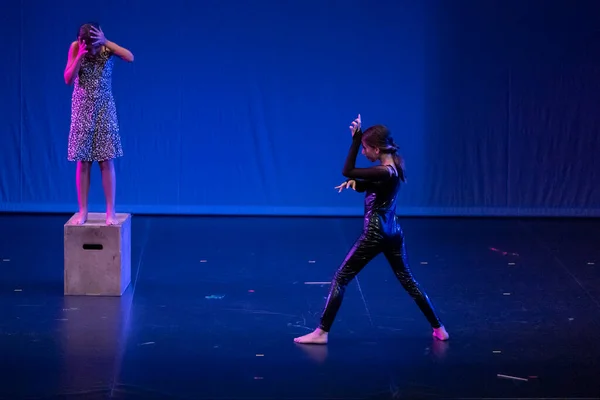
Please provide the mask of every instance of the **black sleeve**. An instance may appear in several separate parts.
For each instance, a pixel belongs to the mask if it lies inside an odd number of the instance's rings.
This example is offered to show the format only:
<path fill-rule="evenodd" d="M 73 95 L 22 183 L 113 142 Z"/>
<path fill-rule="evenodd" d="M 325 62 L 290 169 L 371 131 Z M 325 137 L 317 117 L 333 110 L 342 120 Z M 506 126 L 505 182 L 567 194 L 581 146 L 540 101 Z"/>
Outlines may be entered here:
<path fill-rule="evenodd" d="M 361 143 L 362 131 L 360 130 L 355 133 L 342 171 L 343 176 L 350 179 L 360 179 L 368 181 L 380 181 L 388 179 L 391 177 L 389 169 L 384 166 L 378 166 L 367 168 L 356 168 L 355 166 L 356 160 Z"/>
<path fill-rule="evenodd" d="M 359 193 L 362 193 L 366 191 L 372 184 L 371 182 L 362 180 L 355 180 L 356 184 L 355 185 L 355 191 Z"/>
<path fill-rule="evenodd" d="M 367 189 L 372 188 L 375 183 L 376 185 L 376 182 L 367 181 L 358 179 L 359 180 L 350 179 L 346 179 L 345 183 L 347 183 L 351 180 L 355 182 L 355 188 L 354 190 L 359 193 L 365 192 Z"/>

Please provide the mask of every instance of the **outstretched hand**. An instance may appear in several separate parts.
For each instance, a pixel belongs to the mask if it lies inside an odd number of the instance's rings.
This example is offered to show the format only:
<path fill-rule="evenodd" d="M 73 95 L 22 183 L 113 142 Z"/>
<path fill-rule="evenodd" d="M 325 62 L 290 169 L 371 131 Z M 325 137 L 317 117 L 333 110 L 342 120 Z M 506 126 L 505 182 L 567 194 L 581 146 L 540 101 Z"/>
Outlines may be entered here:
<path fill-rule="evenodd" d="M 344 182 L 340 185 L 335 187 L 335 189 L 338 189 L 338 193 L 339 193 L 344 189 L 353 188 L 351 189 L 356 190 L 356 184 L 355 180 L 350 180 L 346 182 Z"/>
<path fill-rule="evenodd" d="M 349 128 L 351 131 L 352 137 L 361 127 L 361 117 L 359 113 L 358 116 L 354 121 L 353 121 L 349 127 Z"/>

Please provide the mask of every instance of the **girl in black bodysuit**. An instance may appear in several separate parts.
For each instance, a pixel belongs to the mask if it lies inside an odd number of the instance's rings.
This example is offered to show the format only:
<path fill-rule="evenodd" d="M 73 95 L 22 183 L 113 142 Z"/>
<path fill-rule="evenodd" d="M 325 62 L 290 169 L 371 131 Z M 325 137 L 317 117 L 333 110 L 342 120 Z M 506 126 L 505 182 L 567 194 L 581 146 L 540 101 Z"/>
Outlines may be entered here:
<path fill-rule="evenodd" d="M 362 133 L 360 116 L 349 126 L 353 136 L 351 146 L 343 170 L 343 175 L 349 179 L 337 188 L 341 191 L 345 188 L 351 188 L 358 192 L 365 192 L 365 210 L 363 231 L 349 252 L 333 278 L 325 309 L 322 314 L 319 327 L 312 333 L 293 339 L 297 343 L 327 344 L 328 335 L 336 315 L 341 305 L 345 289 L 352 280 L 374 257 L 383 252 L 394 273 L 404 288 L 414 300 L 432 327 L 434 339 L 446 340 L 450 337 L 436 314 L 428 297 L 413 277 L 407 262 L 404 236 L 396 215 L 396 201 L 401 182 L 405 182 L 403 163 L 397 152 L 398 147 L 395 143 L 388 129 L 381 125 L 371 127 Z M 363 154 L 372 162 L 379 160 L 381 164 L 370 168 L 356 168 L 355 163 L 361 143 L 363 147 Z"/>

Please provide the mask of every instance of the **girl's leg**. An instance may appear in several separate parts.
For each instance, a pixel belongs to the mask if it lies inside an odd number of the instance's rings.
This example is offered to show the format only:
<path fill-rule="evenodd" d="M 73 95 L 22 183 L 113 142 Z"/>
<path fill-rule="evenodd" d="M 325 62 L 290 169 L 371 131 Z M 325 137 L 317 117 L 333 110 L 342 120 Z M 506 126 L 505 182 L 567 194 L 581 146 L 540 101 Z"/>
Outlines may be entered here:
<path fill-rule="evenodd" d="M 78 161 L 76 168 L 76 184 L 78 196 L 79 210 L 79 214 L 75 222 L 77 224 L 83 224 L 87 221 L 88 213 L 88 197 L 90 185 L 91 169 L 92 162 L 86 161 Z"/>
<path fill-rule="evenodd" d="M 380 251 L 381 247 L 379 241 L 363 234 L 355 243 L 342 264 L 336 272 L 331 285 L 325 308 L 322 314 L 319 327 L 311 333 L 294 339 L 295 343 L 312 344 L 326 344 L 328 339 L 328 333 L 341 306 L 346 287 L 356 276 Z"/>
<path fill-rule="evenodd" d="M 106 225 L 114 225 L 118 223 L 115 210 L 116 190 L 116 179 L 113 159 L 99 162 L 102 178 L 102 183 L 106 200 Z"/>
<path fill-rule="evenodd" d="M 404 238 L 401 232 L 393 239 L 391 239 L 387 247 L 383 252 L 397 278 L 407 292 L 414 300 L 434 330 L 433 335 L 436 339 L 447 340 L 449 336 L 436 313 L 432 304 L 426 293 L 422 290 L 412 274 L 408 263 Z"/>

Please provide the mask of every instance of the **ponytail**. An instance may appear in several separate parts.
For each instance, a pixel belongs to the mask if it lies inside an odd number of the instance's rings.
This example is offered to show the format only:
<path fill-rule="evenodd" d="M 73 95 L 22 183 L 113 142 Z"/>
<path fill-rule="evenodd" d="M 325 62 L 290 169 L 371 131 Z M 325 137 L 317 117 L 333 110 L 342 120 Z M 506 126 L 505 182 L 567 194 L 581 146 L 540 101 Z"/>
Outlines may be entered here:
<path fill-rule="evenodd" d="M 399 178 L 402 182 L 406 183 L 406 178 L 404 162 L 403 158 L 395 151 L 394 151 L 392 155 L 396 168 L 398 172 Z"/>
<path fill-rule="evenodd" d="M 402 157 L 398 153 L 399 146 L 394 141 L 387 127 L 383 125 L 376 125 L 369 128 L 363 132 L 363 140 L 373 148 L 377 148 L 384 153 L 391 154 L 394 162 L 399 179 L 406 184 L 406 177 L 404 161 Z"/>
<path fill-rule="evenodd" d="M 391 151 L 395 166 L 398 173 L 399 178 L 402 182 L 406 183 L 406 179 L 405 166 L 403 158 L 397 153 L 397 151 L 399 147 L 394 141 L 394 140 L 390 138 L 391 140 Z"/>

